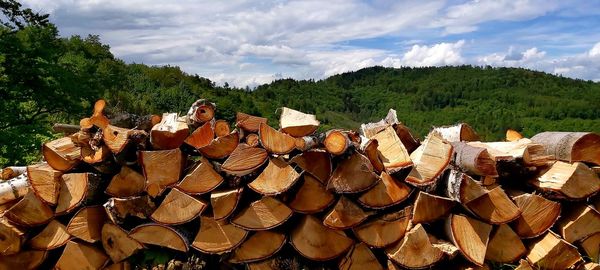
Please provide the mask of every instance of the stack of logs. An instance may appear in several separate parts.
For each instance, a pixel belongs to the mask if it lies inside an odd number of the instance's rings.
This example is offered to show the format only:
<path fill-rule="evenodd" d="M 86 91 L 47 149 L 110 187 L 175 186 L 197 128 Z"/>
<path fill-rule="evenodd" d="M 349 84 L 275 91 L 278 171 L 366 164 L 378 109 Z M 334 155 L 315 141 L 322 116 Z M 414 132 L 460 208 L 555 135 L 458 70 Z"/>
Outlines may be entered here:
<path fill-rule="evenodd" d="M 195 102 L 184 117 L 171 112 L 159 116 L 139 117 L 135 126 L 117 126 L 104 113 L 105 101 L 96 102 L 92 117 L 83 119 L 74 134 L 45 143 L 42 148 L 44 162 L 24 167 L 8 167 L 3 170 L 0 185 L 0 269 L 131 269 L 128 258 L 146 249 L 159 247 L 183 254 L 215 258 L 219 265 L 204 265 L 208 269 L 349 269 L 487 269 L 509 263 L 518 269 L 599 269 L 600 227 L 600 198 L 595 195 L 600 189 L 600 135 L 586 132 L 543 132 L 529 139 L 510 129 L 503 142 L 481 142 L 473 129 L 465 124 L 434 128 L 421 142 L 398 119 L 393 109 L 380 122 L 363 124 L 359 131 L 336 129 L 318 133 L 319 122 L 315 116 L 283 107 L 278 130 L 269 126 L 266 118 L 238 113 L 234 129 L 225 120 L 215 120 L 215 104 L 202 99 Z"/>

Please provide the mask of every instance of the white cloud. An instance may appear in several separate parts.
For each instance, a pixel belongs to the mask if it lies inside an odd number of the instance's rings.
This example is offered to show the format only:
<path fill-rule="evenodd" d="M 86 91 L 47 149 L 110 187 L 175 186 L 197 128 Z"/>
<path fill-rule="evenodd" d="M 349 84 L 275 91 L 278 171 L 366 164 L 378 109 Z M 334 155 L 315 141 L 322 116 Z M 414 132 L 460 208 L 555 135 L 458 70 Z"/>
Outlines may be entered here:
<path fill-rule="evenodd" d="M 431 46 L 421 45 L 423 46 L 415 45 L 403 56 L 402 63 L 409 66 L 431 66 L 452 65 L 456 65 L 464 63 L 464 59 L 461 55 L 461 50 L 464 44 L 464 40 L 461 40 L 455 43 L 441 43 Z"/>

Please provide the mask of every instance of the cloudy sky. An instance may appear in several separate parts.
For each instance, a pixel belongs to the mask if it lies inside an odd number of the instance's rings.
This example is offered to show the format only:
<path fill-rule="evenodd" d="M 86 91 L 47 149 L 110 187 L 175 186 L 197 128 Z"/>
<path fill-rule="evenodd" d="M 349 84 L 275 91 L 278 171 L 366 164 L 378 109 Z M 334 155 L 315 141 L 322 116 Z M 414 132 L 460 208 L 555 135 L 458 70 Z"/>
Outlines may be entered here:
<path fill-rule="evenodd" d="M 196 73 L 220 83 L 252 87 L 278 78 L 319 79 L 335 74 L 375 65 L 394 67 L 407 66 L 434 66 L 463 64 L 524 67 L 581 79 L 600 80 L 600 0 L 494 0 L 464 1 L 460 0 L 434 1 L 413 0 L 401 1 L 389 0 L 263 1 L 124 0 L 24 0 L 24 5 L 39 11 L 51 14 L 51 20 L 58 25 L 62 36 L 96 34 L 100 35 L 103 42 L 109 44 L 113 53 L 124 61 L 157 65 L 177 65 L 189 73 Z"/>

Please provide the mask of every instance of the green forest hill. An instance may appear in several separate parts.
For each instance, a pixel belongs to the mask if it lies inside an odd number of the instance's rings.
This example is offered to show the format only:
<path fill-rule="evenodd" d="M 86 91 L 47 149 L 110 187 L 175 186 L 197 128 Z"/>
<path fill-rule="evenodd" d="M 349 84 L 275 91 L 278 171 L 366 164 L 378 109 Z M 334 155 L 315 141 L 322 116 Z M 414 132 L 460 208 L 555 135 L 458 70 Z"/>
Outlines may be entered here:
<path fill-rule="evenodd" d="M 282 106 L 316 114 L 324 129 L 335 127 L 356 129 L 360 123 L 382 119 L 390 108 L 396 109 L 400 120 L 423 137 L 433 126 L 467 122 L 486 140 L 501 140 L 507 128 L 517 129 L 528 137 L 543 130 L 600 132 L 600 83 L 571 79 L 519 68 L 500 68 L 463 66 L 453 67 L 395 68 L 373 67 L 337 75 L 321 80 L 305 80 L 283 79 L 251 89 L 216 85 L 208 79 L 186 73 L 174 66 L 149 66 L 142 64 L 128 64 L 114 57 L 108 45 L 101 43 L 98 36 L 60 38 L 57 27 L 47 21 L 49 17 L 24 10 L 14 1 L 0 1 L 2 10 L 7 18 L 0 27 L 0 166 L 26 164 L 39 159 L 39 150 L 42 142 L 60 135 L 51 133 L 52 123 L 75 123 L 91 113 L 91 106 L 96 99 L 105 98 L 112 110 L 145 115 L 166 112 L 186 112 L 190 104 L 198 98 L 206 98 L 218 104 L 217 117 L 233 123 L 237 111 L 267 117 L 272 125 L 277 127 L 277 109 Z"/>

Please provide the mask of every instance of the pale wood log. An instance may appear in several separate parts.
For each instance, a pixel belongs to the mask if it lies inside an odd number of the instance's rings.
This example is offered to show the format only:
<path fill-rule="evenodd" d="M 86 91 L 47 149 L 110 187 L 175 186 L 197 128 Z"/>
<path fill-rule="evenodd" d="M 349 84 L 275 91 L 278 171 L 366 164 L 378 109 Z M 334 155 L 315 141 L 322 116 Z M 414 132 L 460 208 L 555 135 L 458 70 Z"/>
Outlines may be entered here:
<path fill-rule="evenodd" d="M 65 270 L 76 269 L 86 269 L 101 270 L 109 261 L 109 257 L 99 248 L 89 244 L 72 241 L 69 241 L 66 246 L 61 256 L 55 266 L 55 269 Z"/>
<path fill-rule="evenodd" d="M 460 172 L 456 170 L 450 170 L 448 175 L 446 188 L 445 193 L 446 196 L 460 203 L 465 204 L 479 198 L 487 193 L 486 189 L 482 187 L 480 183 L 476 181 L 468 175 L 464 173 Z"/>
<path fill-rule="evenodd" d="M 521 214 L 521 210 L 513 203 L 500 186 L 498 186 L 487 192 L 484 195 L 465 204 L 465 207 L 475 214 L 476 216 L 490 224 L 504 224 L 512 221 L 518 218 Z"/>
<path fill-rule="evenodd" d="M 187 116 L 188 121 L 191 126 L 196 126 L 200 124 L 204 123 L 213 119 L 215 115 L 216 106 L 215 104 L 204 99 L 199 99 L 193 103 L 188 111 Z"/>
<path fill-rule="evenodd" d="M 467 260 L 468 260 L 479 266 L 483 265 L 488 244 L 490 233 L 493 226 L 466 216 L 451 214 L 446 220 L 445 229 L 446 235 L 456 247 L 458 247 Z"/>
<path fill-rule="evenodd" d="M 315 216 L 305 215 L 291 232 L 290 241 L 291 245 L 303 256 L 311 260 L 320 261 L 326 261 L 340 256 L 348 251 L 353 244 L 353 240 L 349 238 L 341 231 L 330 229 L 325 226 Z"/>
<path fill-rule="evenodd" d="M 417 137 L 413 135 L 414 133 L 406 126 L 400 123 L 399 123 L 395 125 L 394 124 L 394 128 L 396 132 L 396 133 L 405 147 L 409 153 L 411 153 L 420 146 L 421 143 Z"/>
<path fill-rule="evenodd" d="M 232 250 L 241 244 L 247 236 L 248 232 L 229 223 L 216 221 L 212 218 L 201 216 L 201 224 L 200 229 L 193 242 L 192 247 L 202 252 L 210 254 L 220 254 L 228 252 Z"/>
<path fill-rule="evenodd" d="M 141 130 L 136 130 L 118 127 L 112 125 L 108 125 L 103 131 L 103 141 L 114 154 L 119 154 L 124 150 L 131 140 L 130 138 L 140 137 L 145 138 L 149 136 L 145 131 Z"/>
<path fill-rule="evenodd" d="M 30 192 L 30 188 L 28 178 L 26 174 L 22 174 L 14 178 L 4 181 L 0 182 L 0 205 L 15 201 L 20 198 L 21 198 Z"/>
<path fill-rule="evenodd" d="M 419 269 L 431 267 L 444 258 L 444 253 L 438 248 L 433 246 L 430 241 L 427 233 L 421 224 L 418 224 L 407 232 L 403 239 L 393 246 L 385 250 L 388 257 L 396 263 L 404 267 L 411 269 Z"/>
<path fill-rule="evenodd" d="M 278 200 L 272 197 L 262 197 L 261 199 L 253 202 L 245 209 L 244 209 L 238 214 L 232 218 L 231 223 L 234 225 L 244 229 L 253 231 L 268 230 L 276 227 L 282 224 L 292 216 L 293 212 L 290 208 Z"/>
<path fill-rule="evenodd" d="M 245 140 L 246 144 L 250 146 L 250 147 L 254 147 L 258 146 L 260 142 L 259 137 L 256 133 L 252 133 L 245 136 Z"/>
<path fill-rule="evenodd" d="M 369 139 L 386 128 L 399 124 L 396 110 L 392 109 L 389 109 L 386 117 L 377 122 L 368 123 L 364 124 L 361 124 L 360 129 L 360 135 L 361 135 Z"/>
<path fill-rule="evenodd" d="M 356 226 L 364 221 L 368 218 L 370 214 L 361 209 L 359 206 L 345 196 L 341 196 L 334 207 L 325 217 L 323 223 L 324 225 L 333 229 L 341 230 L 351 228 Z"/>
<path fill-rule="evenodd" d="M 227 157 L 235 150 L 239 143 L 239 139 L 240 139 L 238 130 L 233 132 L 225 136 L 219 137 L 211 141 L 208 145 L 201 147 L 197 149 L 204 157 L 212 159 L 223 159 Z"/>
<path fill-rule="evenodd" d="M 409 206 L 399 211 L 384 215 L 375 219 L 366 222 L 353 228 L 352 230 L 357 238 L 368 245 L 377 248 L 385 248 L 397 242 L 403 238 L 408 227 L 411 217 L 411 207 Z"/>
<path fill-rule="evenodd" d="M 146 219 L 153 213 L 156 208 L 155 204 L 150 200 L 149 196 L 145 195 L 144 196 L 140 196 L 125 198 L 110 198 L 103 206 L 106 212 L 108 217 L 113 223 L 118 224 L 122 224 L 127 217 L 136 217 L 142 219 Z"/>
<path fill-rule="evenodd" d="M 280 250 L 281 250 L 286 242 L 286 234 L 269 231 L 259 231 L 252 235 L 233 251 L 233 254 L 229 261 L 233 263 L 248 263 L 263 260 L 271 257 Z"/>
<path fill-rule="evenodd" d="M 380 176 L 381 180 L 372 188 L 359 197 L 358 202 L 363 206 L 374 209 L 381 209 L 399 204 L 408 198 L 412 192 L 412 189 L 407 185 L 399 181 L 385 172 L 382 172 Z"/>
<path fill-rule="evenodd" d="M 0 256 L 5 256 L 15 254 L 19 252 L 24 244 L 26 240 L 26 231 L 12 224 L 4 217 L 0 217 Z"/>
<path fill-rule="evenodd" d="M 214 168 L 208 160 L 203 158 L 199 163 L 195 165 L 191 171 L 185 176 L 181 182 L 176 185 L 178 189 L 186 193 L 195 195 L 204 194 L 210 192 L 216 188 L 222 183 L 223 183 L 224 179 Z"/>
<path fill-rule="evenodd" d="M 327 189 L 335 191 L 337 193 L 356 193 L 364 191 L 370 188 L 376 184 L 379 178 L 373 171 L 372 165 L 368 159 L 358 152 L 355 152 L 348 158 L 341 160 L 327 183 Z"/>
<path fill-rule="evenodd" d="M 359 270 L 363 269 L 382 270 L 384 269 L 377 259 L 368 246 L 363 243 L 359 243 L 354 245 L 346 255 L 346 256 L 339 261 L 338 266 L 339 270 Z"/>
<path fill-rule="evenodd" d="M 212 126 L 212 122 L 206 122 L 201 126 L 193 131 L 184 141 L 186 144 L 198 149 L 208 145 L 212 142 L 215 137 L 214 130 Z"/>
<path fill-rule="evenodd" d="M 600 191 L 600 177 L 584 164 L 580 162 L 576 162 L 572 164 L 560 161 L 557 161 L 546 171 L 540 176 L 529 181 L 530 184 L 554 198 L 561 198 L 575 200 L 587 198 Z"/>
<path fill-rule="evenodd" d="M 410 154 L 410 158 L 414 162 L 414 166 L 405 181 L 417 187 L 435 187 L 443 172 L 447 168 L 452 157 L 453 149 L 452 145 L 444 140 L 439 133 L 434 131 L 428 135 L 428 136 L 420 147 Z"/>
<path fill-rule="evenodd" d="M 47 256 L 47 251 L 27 250 L 29 251 L 25 251 L 11 255 L 5 256 L 0 256 L 0 269 L 7 270 L 15 269 L 24 270 L 32 270 L 39 269 L 39 266 L 43 263 Z"/>
<path fill-rule="evenodd" d="M 0 180 L 8 180 L 14 178 L 27 172 L 27 166 L 10 166 L 4 168 L 0 170 Z"/>
<path fill-rule="evenodd" d="M 55 215 L 63 215 L 71 212 L 81 205 L 87 205 L 95 198 L 100 195 L 100 191 L 103 187 L 101 183 L 102 181 L 100 176 L 92 173 L 70 173 L 62 175 L 60 182 L 60 190 L 55 211 Z"/>
<path fill-rule="evenodd" d="M 243 129 L 245 131 L 255 133 L 259 131 L 259 127 L 261 123 L 266 124 L 268 119 L 263 117 L 254 116 L 239 112 L 237 112 L 236 115 L 236 126 L 239 128 Z"/>
<path fill-rule="evenodd" d="M 129 232 L 129 236 L 142 244 L 146 244 L 159 246 L 183 252 L 188 252 L 188 241 L 184 235 L 177 230 L 169 226 L 164 225 L 160 224 L 143 224 L 134 228 Z"/>
<path fill-rule="evenodd" d="M 582 260 L 582 259 L 576 247 L 565 241 L 551 231 L 548 231 L 545 235 L 531 242 L 528 247 L 529 251 L 526 257 L 531 264 L 541 269 L 566 269 L 573 266 Z"/>
<path fill-rule="evenodd" d="M 236 148 L 229 156 L 221 166 L 221 170 L 231 175 L 238 176 L 242 176 L 247 175 L 255 171 L 263 165 L 268 159 L 268 155 L 267 151 L 261 148 L 256 147 L 252 147 L 244 143 L 240 143 Z"/>
<path fill-rule="evenodd" d="M 182 192 L 175 188 L 171 189 L 157 209 L 154 211 L 150 217 L 155 222 L 168 225 L 175 225 L 187 223 L 201 214 L 207 206 L 206 203 Z"/>
<path fill-rule="evenodd" d="M 231 130 L 229 124 L 226 120 L 216 120 L 214 123 L 214 127 L 215 135 L 218 137 L 222 137 L 227 135 L 231 133 Z"/>
<path fill-rule="evenodd" d="M 552 155 L 558 159 L 571 163 L 579 161 L 600 165 L 600 135 L 595 133 L 587 132 L 542 132 L 532 137 L 531 140 L 544 146 L 547 154 Z"/>
<path fill-rule="evenodd" d="M 222 220 L 228 218 L 235 210 L 240 200 L 243 191 L 243 187 L 239 188 L 221 191 L 216 191 L 211 193 L 210 198 L 210 203 L 212 207 L 214 219 L 217 220 Z"/>
<path fill-rule="evenodd" d="M 63 172 L 54 169 L 46 163 L 40 163 L 33 165 L 27 166 L 27 177 L 32 191 L 44 202 L 51 205 L 55 205 L 58 199 L 60 184 L 60 180 Z"/>
<path fill-rule="evenodd" d="M 523 259 L 522 258 L 519 262 L 519 265 L 514 269 L 517 270 L 535 270 L 527 260 Z"/>
<path fill-rule="evenodd" d="M 570 243 L 574 243 L 596 233 L 600 233 L 600 213 L 588 205 L 582 204 L 577 204 L 566 208 L 563 212 L 565 214 L 557 221 L 557 230 L 564 240 Z"/>
<path fill-rule="evenodd" d="M 270 158 L 267 167 L 259 174 L 257 178 L 248 184 L 249 187 L 256 192 L 265 196 L 271 196 L 281 194 L 289 189 L 297 182 L 300 177 L 300 175 L 295 169 L 279 158 Z"/>
<path fill-rule="evenodd" d="M 502 224 L 495 229 L 492 233 L 488 244 L 485 259 L 491 261 L 501 263 L 508 263 L 516 261 L 524 255 L 527 251 L 527 250 L 520 238 L 508 225 Z"/>
<path fill-rule="evenodd" d="M 521 216 L 512 223 L 512 226 L 516 233 L 522 238 L 531 238 L 536 237 L 544 233 L 553 226 L 556 221 L 559 217 L 561 212 L 561 205 L 558 203 L 544 198 L 544 197 L 534 194 L 525 193 L 512 198 L 521 211 Z"/>
<path fill-rule="evenodd" d="M 412 216 L 412 222 L 416 224 L 419 223 L 430 223 L 436 220 L 446 218 L 456 203 L 450 199 L 420 191 L 419 192 L 416 199 L 414 204 Z"/>
<path fill-rule="evenodd" d="M 599 263 L 600 261 L 600 231 L 599 233 L 595 233 L 582 240 L 581 239 L 580 245 L 582 248 L 584 253 L 594 262 Z"/>
<path fill-rule="evenodd" d="M 300 187 L 296 193 L 293 196 L 291 200 L 288 204 L 291 209 L 298 213 L 311 214 L 323 211 L 335 201 L 335 197 L 331 192 L 327 191 L 325 187 L 317 178 L 305 173 L 302 177 L 303 179 Z"/>
<path fill-rule="evenodd" d="M 89 243 L 93 243 L 101 240 L 101 233 L 103 224 L 108 220 L 106 212 L 102 206 L 90 206 L 81 208 L 71 219 L 69 223 L 66 228 L 68 233 L 74 237 L 78 238 Z"/>
<path fill-rule="evenodd" d="M 325 133 L 325 138 L 323 144 L 328 153 L 335 155 L 341 155 L 347 152 L 352 144 L 346 132 L 342 130 L 330 130 Z"/>
<path fill-rule="evenodd" d="M 466 141 L 478 141 L 479 137 L 475 131 L 468 124 L 460 123 L 455 125 L 449 126 L 436 127 L 432 130 L 439 132 L 439 133 L 443 139 L 449 142 Z"/>
<path fill-rule="evenodd" d="M 61 171 L 67 171 L 71 169 L 77 165 L 81 159 L 81 148 L 75 145 L 69 137 L 64 137 L 59 139 L 58 139 L 45 143 L 42 148 L 42 153 L 46 162 L 55 169 Z"/>
<path fill-rule="evenodd" d="M 71 239 L 71 235 L 69 234 L 65 225 L 56 220 L 52 220 L 39 234 L 30 239 L 29 244 L 30 247 L 35 250 L 49 250 L 58 248 L 64 246 Z"/>
<path fill-rule="evenodd" d="M 280 127 L 282 131 L 294 137 L 300 137 L 309 135 L 315 132 L 318 127 L 319 127 L 320 123 L 316 118 L 315 115 L 305 113 L 285 107 L 281 107 L 280 123 Z"/>
<path fill-rule="evenodd" d="M 105 192 L 107 194 L 114 197 L 118 197 L 122 198 L 140 195 L 145 189 L 146 181 L 142 174 L 127 166 L 122 166 L 120 171 L 118 174 L 114 175 L 106 189 Z"/>
<path fill-rule="evenodd" d="M 516 141 L 521 139 L 524 138 L 522 134 L 521 134 L 517 131 L 511 129 L 507 129 L 506 134 L 505 136 L 507 141 Z"/>
<path fill-rule="evenodd" d="M 375 172 L 380 173 L 384 171 L 385 169 L 381 156 L 379 155 L 379 151 L 376 149 L 380 146 L 379 145 L 378 141 L 374 139 L 368 139 L 368 140 L 365 144 L 361 145 L 361 152 L 370 160 L 372 165 L 373 165 Z"/>
<path fill-rule="evenodd" d="M 452 145 L 456 154 L 453 155 L 452 163 L 463 171 L 472 174 L 483 176 L 497 176 L 498 174 L 496 167 L 496 162 L 488 152 L 486 148 L 472 146 L 464 142 L 453 142 Z"/>
<path fill-rule="evenodd" d="M 144 248 L 144 246 L 136 240 L 130 237 L 127 232 L 122 229 L 118 226 L 114 224 L 110 223 L 105 223 L 102 228 L 102 245 L 107 254 L 114 263 L 122 261 L 131 256 L 136 252 Z"/>
<path fill-rule="evenodd" d="M 9 220 L 14 223 L 21 226 L 28 227 L 32 227 L 44 224 L 50 221 L 54 214 L 53 210 L 47 205 L 42 202 L 38 197 L 33 194 L 33 192 L 29 192 L 14 205 L 12 207 L 5 211 L 3 215 Z"/>
<path fill-rule="evenodd" d="M 315 150 L 310 150 L 303 153 L 294 157 L 289 162 L 297 165 L 305 171 L 309 173 L 322 183 L 326 184 L 329 178 L 332 173 L 332 168 L 331 157 L 329 153 L 325 151 Z"/>
<path fill-rule="evenodd" d="M 390 126 L 381 131 L 369 138 L 372 139 L 377 140 L 378 144 L 377 150 L 378 149 L 380 157 L 385 169 L 389 174 L 393 174 L 405 168 L 407 168 L 413 165 L 413 163 L 408 152 L 392 127 Z"/>
<path fill-rule="evenodd" d="M 278 131 L 274 129 L 265 123 L 260 123 L 259 126 L 258 136 L 259 136 L 261 144 L 269 153 L 276 154 L 287 154 L 295 148 L 296 144 L 296 140 L 291 136 L 284 133 Z"/>
<path fill-rule="evenodd" d="M 478 147 L 486 148 L 491 157 L 497 161 L 495 162 L 508 162 L 522 164 L 526 166 L 542 166 L 555 159 L 552 156 L 545 153 L 544 146 L 533 142 L 529 139 L 524 138 L 519 140 L 506 142 L 469 142 L 468 145 Z"/>
<path fill-rule="evenodd" d="M 139 162 L 143 170 L 143 173 L 146 179 L 146 190 L 150 196 L 155 197 L 161 195 L 164 190 L 169 186 L 176 184 L 179 181 L 185 160 L 185 158 L 180 149 L 174 149 L 170 150 L 150 151 L 139 151 Z M 170 168 L 167 170 L 164 168 Z"/>

